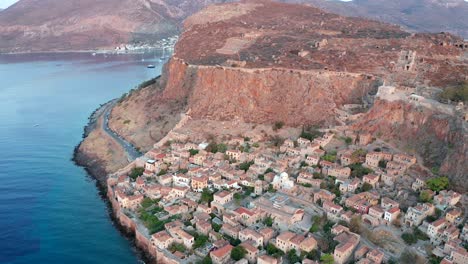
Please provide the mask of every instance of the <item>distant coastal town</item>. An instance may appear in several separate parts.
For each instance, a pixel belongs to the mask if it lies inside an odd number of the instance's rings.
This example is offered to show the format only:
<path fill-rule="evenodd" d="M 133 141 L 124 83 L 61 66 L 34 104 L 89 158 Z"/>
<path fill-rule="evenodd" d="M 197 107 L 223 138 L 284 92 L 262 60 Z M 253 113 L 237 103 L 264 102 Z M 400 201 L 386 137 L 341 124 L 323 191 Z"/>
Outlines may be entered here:
<path fill-rule="evenodd" d="M 426 168 L 416 158 L 366 133 L 350 132 L 345 126 L 326 130 L 307 126 L 297 137 L 284 138 L 253 132 L 247 135 L 201 138 L 198 134 L 173 131 L 144 155 L 123 169 L 109 176 L 107 181 L 108 193 L 116 217 L 122 226 L 135 235 L 136 243 L 158 263 L 255 263 L 266 264 L 289 263 L 398 263 L 402 260 L 430 259 L 430 263 L 467 263 L 468 224 L 464 224 L 463 211 L 460 204 L 463 195 L 449 189 L 448 178 Z M 283 129 L 283 124 L 279 122 L 272 126 L 275 131 Z M 419 176 L 428 173 L 432 175 L 428 180 Z"/>

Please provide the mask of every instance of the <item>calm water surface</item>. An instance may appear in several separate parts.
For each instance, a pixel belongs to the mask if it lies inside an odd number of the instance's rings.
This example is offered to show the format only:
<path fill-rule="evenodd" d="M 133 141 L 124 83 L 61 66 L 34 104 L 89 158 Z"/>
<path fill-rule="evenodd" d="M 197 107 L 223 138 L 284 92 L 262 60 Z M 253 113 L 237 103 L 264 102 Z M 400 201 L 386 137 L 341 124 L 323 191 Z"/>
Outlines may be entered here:
<path fill-rule="evenodd" d="M 138 84 L 159 74 L 161 70 L 161 62 L 152 55 L 147 55 L 144 63 L 141 55 L 92 56 L 87 54 L 51 54 L 47 55 L 0 55 L 0 263 L 137 263 L 138 260 L 130 244 L 114 227 L 108 215 L 106 205 L 99 195 L 95 183 L 82 168 L 75 166 L 71 159 L 74 147 L 80 142 L 83 129 L 91 112 L 102 103 L 119 96 Z M 156 69 L 148 69 L 144 66 L 150 63 L 156 65 Z"/>

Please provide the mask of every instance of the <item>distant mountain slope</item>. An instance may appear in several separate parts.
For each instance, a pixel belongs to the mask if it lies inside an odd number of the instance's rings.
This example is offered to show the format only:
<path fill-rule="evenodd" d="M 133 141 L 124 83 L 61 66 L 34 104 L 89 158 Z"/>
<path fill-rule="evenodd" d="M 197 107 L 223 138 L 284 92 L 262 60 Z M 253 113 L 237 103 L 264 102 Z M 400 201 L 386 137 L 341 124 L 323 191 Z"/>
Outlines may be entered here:
<path fill-rule="evenodd" d="M 61 50 L 83 50 L 112 47 L 124 43 L 129 43 L 141 41 L 150 42 L 161 37 L 177 33 L 180 22 L 187 16 L 197 11 L 207 4 L 225 1 L 219 0 L 82 0 L 78 1 L 72 0 L 22 0 L 2 12 L 0 16 L 0 52 L 56 51 Z"/>
<path fill-rule="evenodd" d="M 188 16 L 209 4 L 227 2 L 232 2 L 238 0 L 79 0 L 22 0 L 0 13 L 0 52 L 23 52 L 77 50 L 87 50 L 101 48 L 111 48 L 121 44 L 140 42 L 151 42 L 162 37 L 178 33 L 182 21 Z M 349 2 L 343 2 L 336 0 L 276 0 L 281 2 L 298 3 L 307 3 L 341 15 L 366 17 L 401 25 L 410 30 L 435 32 L 446 31 L 468 38 L 468 3 L 462 0 L 356 0 Z"/>
<path fill-rule="evenodd" d="M 366 0 L 355 0 L 346 2 L 335 0 L 281 0 L 282 2 L 311 4 L 324 9 L 328 11 L 348 16 L 358 16 L 370 18 L 401 25 L 407 29 L 412 31 L 425 32 L 448 32 L 468 38 L 468 3 L 463 0 Z"/>

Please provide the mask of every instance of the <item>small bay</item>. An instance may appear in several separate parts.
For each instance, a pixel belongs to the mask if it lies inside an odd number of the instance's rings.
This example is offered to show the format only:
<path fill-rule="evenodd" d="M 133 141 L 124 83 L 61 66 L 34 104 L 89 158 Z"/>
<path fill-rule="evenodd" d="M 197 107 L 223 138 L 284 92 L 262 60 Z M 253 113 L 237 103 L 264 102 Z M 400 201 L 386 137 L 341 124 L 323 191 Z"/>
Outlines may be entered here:
<path fill-rule="evenodd" d="M 74 148 L 82 139 L 83 128 L 88 121 L 89 115 L 101 104 L 120 96 L 143 81 L 154 77 L 160 74 L 163 62 L 159 61 L 159 54 L 108 55 L 100 54 L 95 55 L 83 53 L 41 54 L 0 55 L 0 263 L 138 263 L 138 259 L 130 241 L 126 240 L 113 225 L 105 202 L 100 195 L 94 180 L 71 160 Z M 152 69 L 147 68 L 148 63 L 157 66 Z"/>

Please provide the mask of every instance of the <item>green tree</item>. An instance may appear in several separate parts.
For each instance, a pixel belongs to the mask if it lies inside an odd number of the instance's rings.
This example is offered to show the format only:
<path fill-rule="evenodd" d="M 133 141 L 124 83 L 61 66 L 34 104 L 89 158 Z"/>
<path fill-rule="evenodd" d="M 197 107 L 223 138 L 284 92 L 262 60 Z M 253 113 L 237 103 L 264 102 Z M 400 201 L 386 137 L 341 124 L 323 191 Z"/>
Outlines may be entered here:
<path fill-rule="evenodd" d="M 182 244 L 177 243 L 173 243 L 169 248 L 170 251 L 173 252 L 177 251 L 182 252 L 182 253 L 186 251 L 186 247 Z"/>
<path fill-rule="evenodd" d="M 351 175 L 352 177 L 361 178 L 365 175 L 373 173 L 373 170 L 369 169 L 370 168 L 363 167 L 361 163 L 356 163 L 348 166 L 350 169 L 351 167 Z"/>
<path fill-rule="evenodd" d="M 405 242 L 406 244 L 411 245 L 416 243 L 417 241 L 417 239 L 415 235 L 411 233 L 403 233 L 401 236 L 401 237 Z"/>
<path fill-rule="evenodd" d="M 223 226 L 215 223 L 212 223 L 212 227 L 215 232 L 219 232 L 222 227 Z"/>
<path fill-rule="evenodd" d="M 317 249 L 313 249 L 313 250 L 308 253 L 307 253 L 306 257 L 307 259 L 316 260 L 316 261 L 320 260 L 320 253 Z"/>
<path fill-rule="evenodd" d="M 273 130 L 276 131 L 282 128 L 283 128 L 284 124 L 284 122 L 280 121 L 276 121 L 278 122 L 275 122 L 273 126 Z"/>
<path fill-rule="evenodd" d="M 344 140 L 347 145 L 350 145 L 352 142 L 352 138 L 350 137 L 346 137 L 345 140 Z"/>
<path fill-rule="evenodd" d="M 134 180 L 136 180 L 136 178 L 142 175 L 143 175 L 143 173 L 145 169 L 142 167 L 136 167 L 132 169 L 129 175 L 130 178 Z"/>
<path fill-rule="evenodd" d="M 200 151 L 195 149 L 191 149 L 189 150 L 190 156 L 194 156 L 198 154 L 199 152 Z"/>
<path fill-rule="evenodd" d="M 293 264 L 298 262 L 302 262 L 300 257 L 298 256 L 296 250 L 294 249 L 292 249 L 287 252 L 287 258 L 289 261 L 289 263 Z"/>
<path fill-rule="evenodd" d="M 334 259 L 333 255 L 329 254 L 325 254 L 323 255 L 322 255 L 320 259 L 323 264 L 332 264 L 334 263 Z"/>
<path fill-rule="evenodd" d="M 429 179 L 426 183 L 429 188 L 430 189 L 437 192 L 446 189 L 449 185 L 449 181 L 448 177 L 442 176 L 441 177 L 437 177 L 435 178 Z"/>
<path fill-rule="evenodd" d="M 440 100 L 441 98 L 443 102 L 449 100 L 457 102 L 468 102 L 468 80 L 457 85 L 450 87 L 446 88 L 443 92 L 439 94 Z"/>
<path fill-rule="evenodd" d="M 271 227 L 273 224 L 273 218 L 269 216 L 265 218 L 263 222 L 266 226 Z"/>
<path fill-rule="evenodd" d="M 157 176 L 161 176 L 167 174 L 167 170 L 163 169 L 161 169 L 157 174 Z"/>
<path fill-rule="evenodd" d="M 373 186 L 370 184 L 366 182 L 362 185 L 362 191 L 363 191 L 365 192 L 370 190 L 373 189 Z"/>
<path fill-rule="evenodd" d="M 210 255 L 207 255 L 206 257 L 201 260 L 202 261 L 197 262 L 197 264 L 211 264 L 213 263 L 211 258 Z"/>
<path fill-rule="evenodd" d="M 208 188 L 204 188 L 201 195 L 200 203 L 207 203 L 209 204 L 214 199 L 213 194 Z"/>
<path fill-rule="evenodd" d="M 241 246 L 236 246 L 236 247 L 232 249 L 231 254 L 231 258 L 236 261 L 238 261 L 242 259 L 246 254 L 247 253 L 245 249 Z"/>
<path fill-rule="evenodd" d="M 266 248 L 267 254 L 271 256 L 274 255 L 280 254 L 282 253 L 281 250 L 279 250 L 276 246 L 271 243 L 269 243 Z"/>
<path fill-rule="evenodd" d="M 250 161 L 248 162 L 244 162 L 239 165 L 239 169 L 242 170 L 244 170 L 246 173 L 250 167 L 250 166 L 254 164 L 254 161 Z"/>
<path fill-rule="evenodd" d="M 227 151 L 227 145 L 222 143 L 221 143 L 217 145 L 217 152 L 224 153 Z"/>
<path fill-rule="evenodd" d="M 385 169 L 387 165 L 387 161 L 385 160 L 381 160 L 378 162 L 378 166 L 381 168 Z"/>
<path fill-rule="evenodd" d="M 419 199 L 422 202 L 427 202 L 431 201 L 432 198 L 430 192 L 426 190 L 424 190 L 420 192 Z"/>

